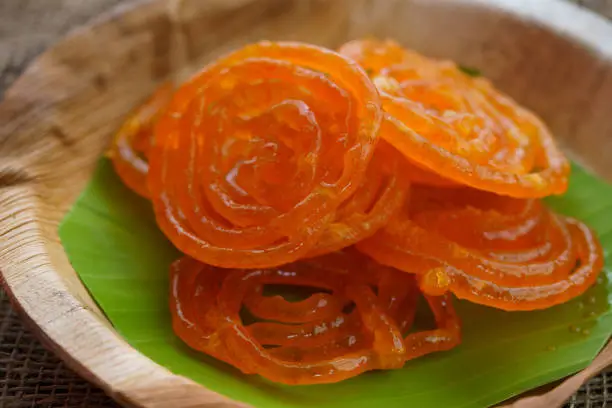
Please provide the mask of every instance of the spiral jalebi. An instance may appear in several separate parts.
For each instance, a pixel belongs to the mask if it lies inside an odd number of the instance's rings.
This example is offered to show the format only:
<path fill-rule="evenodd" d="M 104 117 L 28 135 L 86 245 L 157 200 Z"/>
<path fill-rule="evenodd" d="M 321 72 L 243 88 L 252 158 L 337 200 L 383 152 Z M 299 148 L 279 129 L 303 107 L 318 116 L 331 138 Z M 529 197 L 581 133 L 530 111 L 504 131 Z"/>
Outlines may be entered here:
<path fill-rule="evenodd" d="M 164 84 L 142 105 L 137 108 L 124 123 L 115 136 L 111 148 L 108 152 L 108 156 L 112 158 L 112 162 L 116 172 L 127 186 L 138 194 L 144 197 L 150 197 L 147 185 L 147 180 L 149 169 L 149 153 L 153 140 L 153 129 L 159 116 L 169 102 L 172 95 L 172 84 Z"/>
<path fill-rule="evenodd" d="M 353 244 L 373 234 L 403 202 L 407 185 L 397 176 L 401 155 L 388 145 L 375 149 L 381 112 L 379 99 L 374 87 L 355 64 L 332 52 L 317 47 L 291 43 L 261 43 L 243 49 L 209 66 L 178 90 L 169 103 L 170 87 L 163 87 L 129 120 L 116 136 L 113 152 L 115 167 L 126 184 L 143 196 L 151 197 L 161 227 L 179 249 L 204 262 L 224 267 L 279 265 L 299 258 L 332 252 Z M 174 173 L 170 169 L 181 169 L 183 164 L 188 170 Z M 327 104 L 318 101 L 321 96 L 327 97 Z M 154 171 L 147 174 L 152 161 Z"/>
<path fill-rule="evenodd" d="M 442 189 L 421 186 L 413 188 L 411 200 L 386 227 L 371 238 L 358 243 L 359 249 L 381 263 L 418 275 L 423 293 L 440 294 L 450 290 L 459 297 L 478 303 L 507 310 L 529 310 L 545 308 L 564 302 L 581 294 L 594 283 L 603 265 L 603 257 L 600 244 L 592 231 L 579 221 L 553 213 L 538 200 L 509 198 L 466 188 Z"/>
<path fill-rule="evenodd" d="M 376 264 L 354 251 L 345 251 L 272 269 L 246 269 L 221 270 L 186 257 L 175 262 L 171 269 L 171 307 L 175 332 L 190 346 L 231 364 L 245 373 L 257 373 L 273 381 L 290 384 L 309 384 L 337 382 L 373 369 L 399 369 L 409 359 L 454 347 L 460 340 L 460 324 L 449 297 L 426 296 L 439 327 L 434 330 L 406 334 L 411 327 L 416 309 L 418 291 L 412 276 Z M 303 286 L 320 290 L 300 301 L 291 301 L 280 295 L 264 296 L 265 285 L 282 285 L 290 291 Z M 246 307 L 255 322 L 245 323 L 241 312 Z"/>
<path fill-rule="evenodd" d="M 569 165 L 563 154 L 557 148 L 549 131 L 539 118 L 497 90 L 483 77 L 474 78 L 466 74 L 453 62 L 433 60 L 403 48 L 393 41 L 362 40 L 350 42 L 340 48 L 340 52 L 356 60 L 366 69 L 381 92 L 386 115 L 382 125 L 381 136 L 404 154 L 421 172 L 415 172 L 414 182 L 441 186 L 455 183 L 519 198 L 534 198 L 563 193 L 566 189 Z M 422 174 L 425 170 L 434 174 L 427 176 Z"/>

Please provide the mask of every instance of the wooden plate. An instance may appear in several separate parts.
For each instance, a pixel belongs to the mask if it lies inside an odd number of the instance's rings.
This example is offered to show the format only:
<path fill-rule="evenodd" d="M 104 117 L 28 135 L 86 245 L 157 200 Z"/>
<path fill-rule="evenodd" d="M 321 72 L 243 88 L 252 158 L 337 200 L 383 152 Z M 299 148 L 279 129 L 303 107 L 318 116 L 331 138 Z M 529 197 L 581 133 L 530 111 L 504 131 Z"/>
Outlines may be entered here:
<path fill-rule="evenodd" d="M 175 375 L 141 355 L 118 336 L 87 293 L 67 259 L 58 237 L 58 225 L 88 180 L 96 162 L 124 115 L 166 78 L 184 78 L 207 61 L 239 45 L 261 39 L 283 39 L 302 40 L 334 47 L 346 40 L 369 35 L 394 38 L 431 56 L 444 56 L 470 66 L 479 67 L 503 89 L 543 116 L 563 144 L 574 156 L 606 178 L 612 179 L 612 26 L 599 17 L 556 0 L 152 0 L 117 9 L 91 25 L 77 31 L 39 57 L 7 93 L 0 109 L 0 264 L 6 288 L 42 338 L 74 368 L 125 405 L 144 407 L 244 407 L 187 379 Z M 549 407 L 560 405 L 585 380 L 612 362 L 612 350 L 609 345 L 587 370 L 571 378 L 552 391 L 516 402 L 516 406 Z"/>

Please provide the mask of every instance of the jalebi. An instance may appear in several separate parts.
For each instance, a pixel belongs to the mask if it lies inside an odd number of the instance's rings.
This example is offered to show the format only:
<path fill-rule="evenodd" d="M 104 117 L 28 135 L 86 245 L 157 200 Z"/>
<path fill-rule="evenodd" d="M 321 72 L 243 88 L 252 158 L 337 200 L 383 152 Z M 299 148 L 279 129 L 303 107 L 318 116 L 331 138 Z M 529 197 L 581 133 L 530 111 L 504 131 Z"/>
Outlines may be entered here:
<path fill-rule="evenodd" d="M 405 199 L 407 188 L 406 178 L 401 176 L 404 172 L 399 167 L 409 168 L 396 150 L 385 142 L 381 141 L 374 154 L 363 181 L 357 189 L 337 210 L 333 221 L 326 226 L 316 245 L 308 252 L 309 257 L 336 251 L 354 244 L 370 236 L 386 224 L 391 215 L 397 211 Z M 169 85 L 164 85 L 141 107 L 136 111 L 116 135 L 109 154 L 113 159 L 115 169 L 127 186 L 144 197 L 149 197 L 147 178 L 149 166 L 148 156 L 153 136 L 153 130 L 156 120 L 171 96 L 171 89 Z"/>
<path fill-rule="evenodd" d="M 393 41 L 362 40 L 348 43 L 341 47 L 340 52 L 356 60 L 367 70 L 383 96 L 383 105 L 386 115 L 381 128 L 381 136 L 404 154 L 422 172 L 414 172 L 414 181 L 434 185 L 450 185 L 449 181 L 500 194 L 523 198 L 531 198 L 563 193 L 567 189 L 568 162 L 556 146 L 549 131 L 539 118 L 497 90 L 485 78 L 474 78 L 466 74 L 453 62 L 433 60 L 403 48 Z M 423 176 L 424 169 L 435 174 Z"/>
<path fill-rule="evenodd" d="M 170 306 L 174 331 L 185 343 L 248 374 L 256 374 L 287 385 L 337 382 L 371 370 L 401 368 L 407 360 L 458 346 L 462 329 L 451 296 L 509 311 L 543 309 L 581 295 L 595 281 L 603 263 L 602 249 L 593 231 L 579 221 L 551 212 L 539 198 L 566 191 L 569 165 L 540 119 L 494 88 L 486 79 L 468 76 L 452 62 L 429 59 L 389 41 L 361 40 L 344 44 L 339 53 L 309 44 L 262 42 L 244 47 L 217 60 L 176 89 L 166 84 L 131 115 L 114 139 L 109 154 L 118 175 L 130 189 L 151 200 L 159 227 L 184 256 L 172 265 Z M 414 324 L 418 297 L 423 296 L 433 314 L 437 328 L 420 332 Z"/>
<path fill-rule="evenodd" d="M 397 177 L 396 167 L 401 156 L 390 147 L 379 148 L 370 167 L 381 117 L 380 102 L 375 88 L 356 65 L 335 53 L 318 47 L 292 43 L 260 43 L 235 52 L 211 65 L 178 89 L 166 107 L 167 92 L 164 88 L 128 122 L 116 137 L 113 151 L 115 167 L 128 186 L 153 200 L 159 225 L 178 248 L 201 261 L 224 267 L 261 267 L 279 265 L 302 257 L 331 252 L 346 247 L 370 235 L 383 225 L 403 201 L 405 188 Z M 156 126 L 155 146 L 150 147 L 150 130 Z M 153 107 L 164 110 L 159 114 Z"/>
<path fill-rule="evenodd" d="M 345 248 L 373 235 L 378 230 L 386 225 L 391 216 L 396 213 L 404 202 L 407 195 L 408 187 L 406 175 L 406 164 L 397 150 L 384 141 L 380 141 L 376 149 L 372 160 L 368 167 L 364 180 L 352 196 L 337 209 L 334 221 L 326 227 L 314 248 L 308 253 L 308 257 L 329 253 Z"/>
<path fill-rule="evenodd" d="M 111 158 L 116 172 L 127 186 L 143 197 L 150 197 L 146 181 L 149 169 L 148 156 L 153 140 L 153 129 L 158 117 L 170 100 L 172 93 L 172 85 L 164 84 L 141 106 L 133 113 L 116 134 L 108 154 Z"/>
<path fill-rule="evenodd" d="M 405 334 L 412 326 L 418 292 L 412 276 L 376 264 L 353 251 L 345 251 L 272 269 L 224 270 L 203 264 L 190 258 L 184 258 L 174 263 L 171 269 L 171 307 L 175 332 L 190 346 L 236 366 L 245 373 L 257 373 L 273 381 L 290 384 L 308 384 L 336 382 L 373 369 L 396 369 L 402 367 L 406 360 L 436 351 L 451 349 L 460 341 L 460 324 L 449 298 L 426 296 L 439 327 L 435 330 Z M 289 294 L 302 286 L 320 290 L 301 301 L 291 301 L 279 295 L 264 296 L 265 285 L 282 285 Z M 245 323 L 242 311 L 245 306 L 254 322 Z"/>
<path fill-rule="evenodd" d="M 601 248 L 593 232 L 579 221 L 553 213 L 537 200 L 513 199 L 467 188 L 441 189 L 430 187 L 414 187 L 411 201 L 386 227 L 371 238 L 358 243 L 360 249 L 381 263 L 419 275 L 423 293 L 440 294 L 449 290 L 459 297 L 473 302 L 508 310 L 529 310 L 545 308 L 564 302 L 582 293 L 593 284 L 602 267 L 603 258 Z"/>

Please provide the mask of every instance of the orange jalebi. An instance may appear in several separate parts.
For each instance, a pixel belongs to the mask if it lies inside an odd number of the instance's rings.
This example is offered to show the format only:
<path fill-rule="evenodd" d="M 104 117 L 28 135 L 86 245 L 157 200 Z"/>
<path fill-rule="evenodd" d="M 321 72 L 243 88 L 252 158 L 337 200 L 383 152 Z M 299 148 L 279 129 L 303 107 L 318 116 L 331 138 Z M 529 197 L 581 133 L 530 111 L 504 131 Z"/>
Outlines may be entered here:
<path fill-rule="evenodd" d="M 410 329 L 416 308 L 417 292 L 412 276 L 375 264 L 352 250 L 272 269 L 239 270 L 223 270 L 200 263 L 190 258 L 184 258 L 174 263 L 171 270 L 171 307 L 175 332 L 190 346 L 235 366 L 245 373 L 257 373 L 273 381 L 290 384 L 309 384 L 337 382 L 372 369 L 396 369 L 402 367 L 406 360 L 436 351 L 446 350 L 456 345 L 460 338 L 460 325 L 449 298 L 426 296 L 435 317 L 439 329 L 403 335 Z M 265 285 L 283 285 L 288 291 L 307 287 L 320 290 L 301 301 L 292 302 L 279 295 L 266 297 L 263 293 Z M 245 307 L 256 321 L 246 325 L 242 311 Z"/>
<path fill-rule="evenodd" d="M 152 144 L 154 126 L 160 114 L 169 102 L 172 95 L 172 84 L 164 84 L 142 105 L 136 109 L 116 134 L 108 154 L 111 158 L 116 172 L 127 186 L 143 197 L 149 197 L 146 179 L 149 171 L 148 155 Z"/>
<path fill-rule="evenodd" d="M 369 236 L 385 225 L 392 214 L 398 209 L 405 199 L 407 187 L 406 178 L 399 176 L 405 172 L 399 168 L 406 165 L 398 152 L 384 141 L 380 141 L 369 164 L 363 181 L 354 193 L 337 208 L 335 218 L 325 229 L 314 248 L 309 251 L 308 257 L 333 252 L 352 245 Z M 171 97 L 171 86 L 164 85 L 142 106 L 137 109 L 117 134 L 108 155 L 113 158 L 114 167 L 126 185 L 142 196 L 149 197 L 147 178 L 149 166 L 148 157 L 152 141 L 155 121 Z"/>
<path fill-rule="evenodd" d="M 406 198 L 408 187 L 405 175 L 405 161 L 395 149 L 384 141 L 379 141 L 371 162 L 368 167 L 364 180 L 352 196 L 337 209 L 334 221 L 326 227 L 314 248 L 308 253 L 308 257 L 329 253 L 345 248 L 373 235 L 379 229 L 386 225 L 391 216 L 398 211 Z"/>
<path fill-rule="evenodd" d="M 498 91 L 485 79 L 471 77 L 460 70 L 453 62 L 432 60 L 403 48 L 391 41 L 362 40 L 350 42 L 341 47 L 340 52 L 356 60 L 367 70 L 383 96 L 383 105 L 386 115 L 381 128 L 381 136 L 397 148 L 421 171 L 413 174 L 414 181 L 434 185 L 450 185 L 447 180 L 500 194 L 523 198 L 541 197 L 566 191 L 569 163 L 556 147 L 551 135 L 540 119 Z M 427 175 L 425 169 L 435 174 Z"/>
<path fill-rule="evenodd" d="M 383 225 L 403 200 L 405 188 L 397 178 L 395 169 L 400 157 L 390 146 L 378 149 L 375 162 L 368 166 L 376 144 L 381 112 L 376 90 L 357 65 L 334 53 L 317 47 L 292 43 L 261 43 L 240 50 L 214 63 L 176 91 L 157 124 L 154 147 L 138 148 L 139 144 L 149 142 L 149 133 L 157 114 L 153 108 L 164 108 L 168 92 L 164 88 L 130 120 L 117 136 L 114 151 L 116 168 L 128 186 L 152 199 L 160 226 L 178 248 L 201 261 L 224 267 L 261 267 L 279 265 L 305 256 L 331 252 L 350 245 L 370 235 Z M 150 163 L 148 186 L 142 185 Z"/>
<path fill-rule="evenodd" d="M 155 142 L 151 151 L 148 184 L 159 226 L 173 243 L 183 252 L 203 262 L 222 267 L 263 267 L 280 265 L 300 258 L 309 253 L 335 217 L 335 210 L 353 194 L 363 179 L 376 143 L 381 114 L 379 99 L 374 87 L 356 64 L 332 52 L 319 47 L 294 43 L 264 43 L 246 47 L 216 61 L 179 88 L 156 126 Z"/>
<path fill-rule="evenodd" d="M 249 373 L 287 384 L 334 383 L 370 370 L 401 368 L 407 360 L 456 346 L 460 340 L 460 326 L 450 295 L 505 310 L 532 310 L 553 306 L 582 294 L 595 280 L 602 267 L 602 250 L 593 232 L 579 221 L 553 213 L 538 198 L 566 191 L 569 164 L 540 120 L 481 78 L 467 76 L 453 62 L 431 60 L 389 41 L 362 40 L 344 44 L 338 53 L 314 45 L 264 42 L 244 47 L 213 62 L 176 90 L 165 84 L 128 119 L 115 138 L 109 154 L 117 172 L 128 187 L 151 200 L 160 229 L 185 256 L 172 264 L 170 305 L 174 330 L 188 345 Z M 426 299 L 438 328 L 415 332 L 413 325 L 419 295 Z"/>
<path fill-rule="evenodd" d="M 379 262 L 420 276 L 420 286 L 425 293 L 440 294 L 449 290 L 459 297 L 473 302 L 508 310 L 529 310 L 545 308 L 564 302 L 582 293 L 593 284 L 602 267 L 603 258 L 601 248 L 592 231 L 579 221 L 553 213 L 537 200 L 513 199 L 467 188 L 449 189 L 438 189 L 431 187 L 415 187 L 409 204 L 386 227 L 371 238 L 358 244 L 358 248 Z"/>

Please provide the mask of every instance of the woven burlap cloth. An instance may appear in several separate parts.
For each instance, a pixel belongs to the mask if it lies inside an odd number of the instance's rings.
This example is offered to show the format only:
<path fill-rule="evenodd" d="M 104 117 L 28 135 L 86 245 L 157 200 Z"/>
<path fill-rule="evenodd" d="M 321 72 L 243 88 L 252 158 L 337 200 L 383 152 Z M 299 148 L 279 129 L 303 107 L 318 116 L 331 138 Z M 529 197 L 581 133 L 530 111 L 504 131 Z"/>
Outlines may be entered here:
<path fill-rule="evenodd" d="M 119 407 L 104 392 L 84 380 L 69 369 L 52 353 L 46 350 L 24 325 L 10 304 L 4 292 L 0 288 L 0 407 Z M 0 0 L 0 96 L 33 58 L 73 27 L 84 23 L 96 15 L 120 3 L 134 0 Z M 593 379 L 580 390 L 567 404 L 567 408 L 612 408 L 612 370 Z M 581 4 L 612 19 L 612 0 L 566 0 Z"/>

